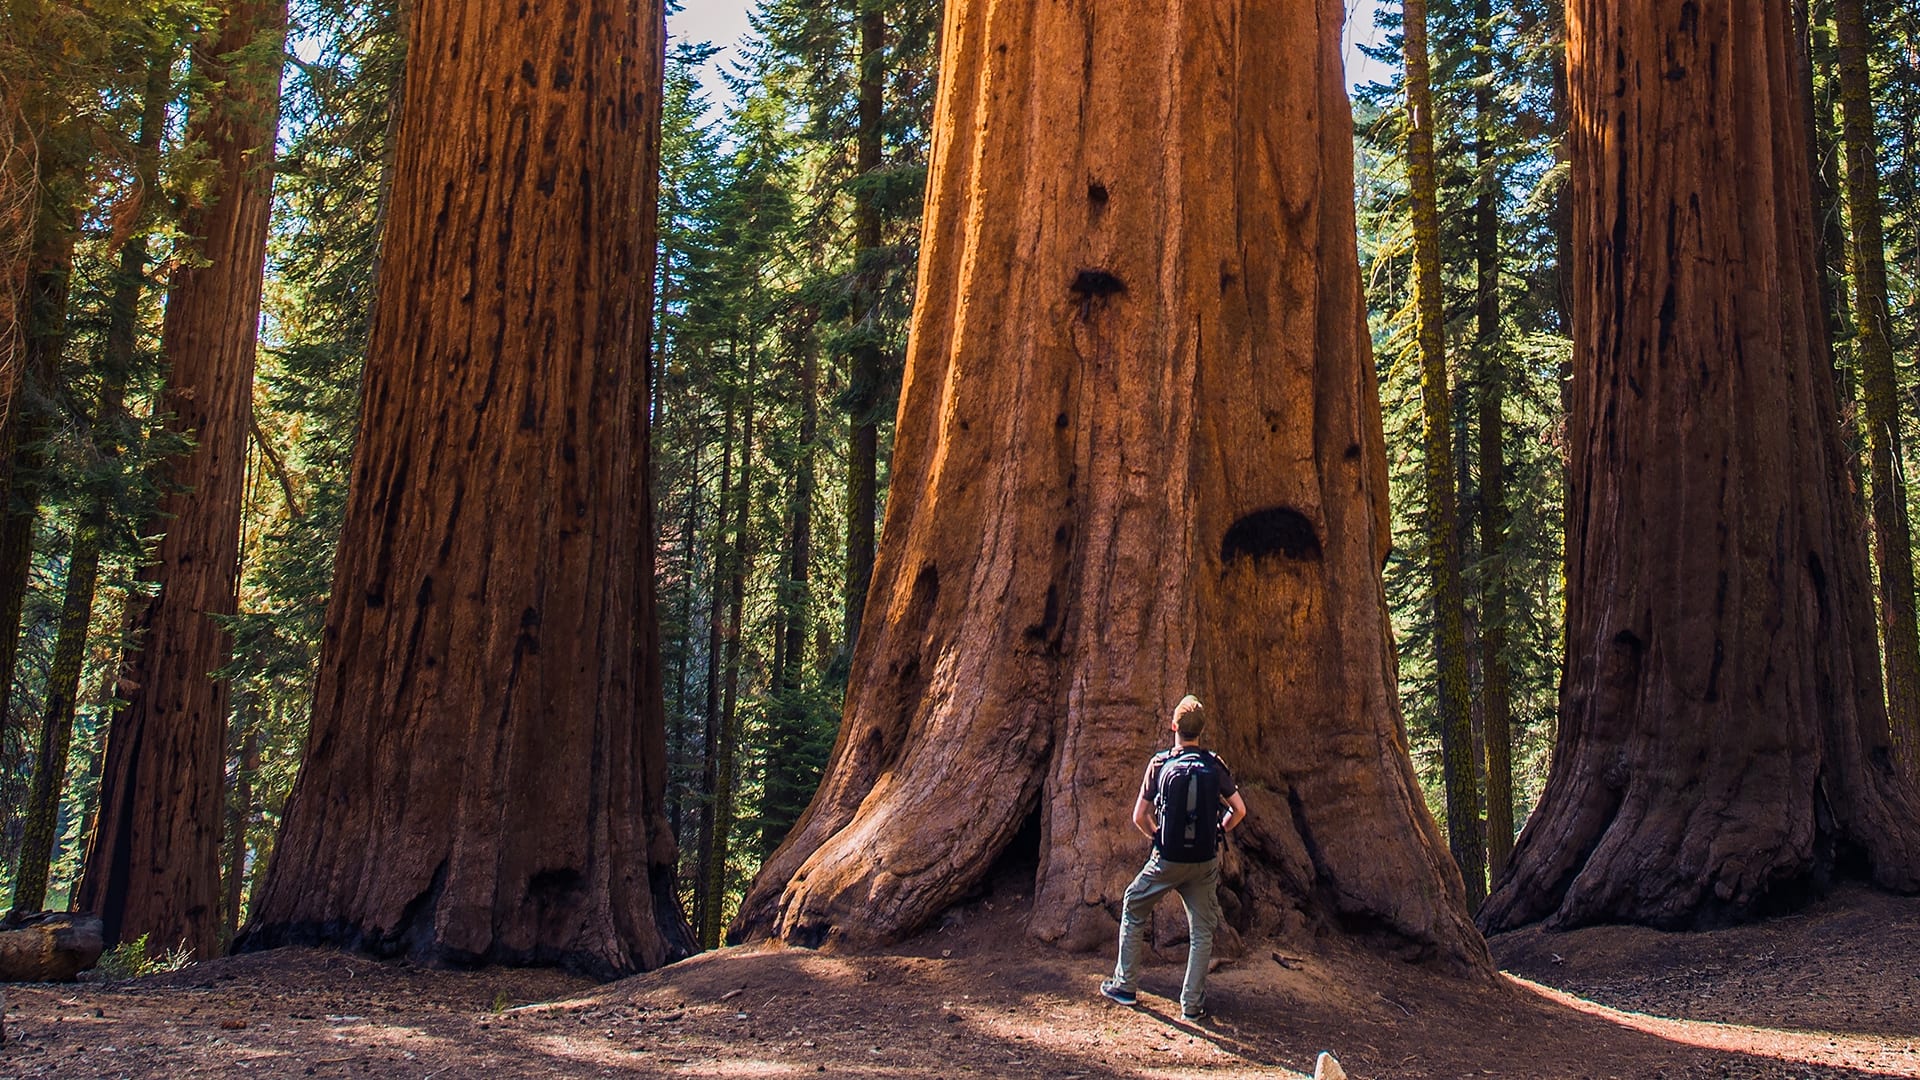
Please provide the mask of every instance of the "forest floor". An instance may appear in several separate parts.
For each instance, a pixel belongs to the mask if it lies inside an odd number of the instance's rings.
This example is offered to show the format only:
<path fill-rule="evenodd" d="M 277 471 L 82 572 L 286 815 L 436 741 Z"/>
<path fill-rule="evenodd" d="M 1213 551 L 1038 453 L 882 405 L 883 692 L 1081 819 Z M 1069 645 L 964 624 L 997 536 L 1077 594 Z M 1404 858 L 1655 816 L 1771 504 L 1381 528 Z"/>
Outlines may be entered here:
<path fill-rule="evenodd" d="M 130 982 L 8 987 L 0 1077 L 591 1077 L 613 1075 L 728 1077 L 832 1076 L 885 1077 L 1181 1078 L 1309 1075 L 1317 1051 L 1333 1050 L 1353 1078 L 1726 1078 L 1920 1076 L 1920 902 L 1847 888 L 1803 913 L 1754 927 L 1680 936 L 1615 926 L 1554 935 L 1528 931 L 1495 940 L 1493 950 L 1509 974 L 1496 984 L 1467 984 L 1405 964 L 1353 954 L 1338 944 L 1257 946 L 1219 967 L 1210 984 L 1211 1019 L 1196 1025 L 1178 1019 L 1179 966 L 1164 960 L 1146 974 L 1140 1007 L 1117 1007 L 1096 994 L 1108 957 L 1055 953 L 1024 938 L 1015 904 L 982 899 L 955 911 L 943 926 L 886 955 L 838 955 L 772 947 L 728 949 L 606 986 L 546 970 L 439 971 L 316 950 L 284 950 L 220 960 Z"/>

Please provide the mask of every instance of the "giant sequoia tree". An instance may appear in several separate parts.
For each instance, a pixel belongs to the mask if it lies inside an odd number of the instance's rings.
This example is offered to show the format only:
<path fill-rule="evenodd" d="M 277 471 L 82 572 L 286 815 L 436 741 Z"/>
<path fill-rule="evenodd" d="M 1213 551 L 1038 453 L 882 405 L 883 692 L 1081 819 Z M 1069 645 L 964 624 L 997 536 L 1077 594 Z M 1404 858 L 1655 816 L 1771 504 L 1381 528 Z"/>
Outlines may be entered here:
<path fill-rule="evenodd" d="M 132 612 L 136 647 L 127 660 L 128 703 L 113 721 L 101 780 L 100 809 L 76 905 L 101 914 L 109 942 L 147 935 L 155 948 L 185 944 L 200 958 L 218 951 L 219 851 L 224 821 L 222 789 L 228 694 L 212 673 L 227 661 L 230 642 L 218 619 L 234 614 L 247 437 L 270 207 L 287 0 L 234 0 L 222 13 L 218 33 L 196 47 L 195 66 L 213 88 L 195 110 L 189 140 L 204 143 L 217 171 L 213 194 L 186 212 L 183 230 L 198 245 L 193 259 L 180 261 L 170 279 L 161 343 L 169 366 L 164 405 L 170 429 L 193 440 L 192 448 L 168 462 L 156 563 L 147 573 L 156 590 Z"/>
<path fill-rule="evenodd" d="M 407 74 L 367 371 L 362 424 L 315 697 L 307 758 L 245 948 L 308 940 L 451 961 L 561 962 L 607 975 L 661 964 L 690 944 L 671 886 L 675 849 L 664 815 L 664 735 L 653 654 L 647 477 L 645 316 L 653 246 L 650 172 L 657 159 L 663 24 L 660 3 L 610 0 L 503 8 L 480 0 L 413 0 Z"/>
<path fill-rule="evenodd" d="M 1030 931 L 1069 948 L 1109 944 L 1121 894 L 1143 852 L 1128 818 L 1145 756 L 1163 738 L 1166 711 L 1189 690 L 1210 703 L 1214 741 L 1239 774 L 1253 814 L 1226 872 L 1226 907 L 1243 930 L 1317 920 L 1380 931 L 1414 952 L 1482 971 L 1486 953 L 1465 917 L 1461 881 L 1420 798 L 1402 732 L 1379 568 L 1389 546 L 1384 449 L 1356 261 L 1350 113 L 1342 77 L 1339 0 L 1209 0 L 1174 8 L 1133 0 L 1027 5 L 950 2 L 924 249 L 884 537 L 852 670 L 844 721 L 822 789 L 748 894 L 735 932 L 803 943 L 886 940 L 912 931 L 982 881 L 1032 818 L 1039 838 Z"/>
<path fill-rule="evenodd" d="M 1715 0 L 1680 5 L 1576 0 L 1569 7 L 1577 314 L 1569 533 L 1568 659 L 1559 742 L 1546 792 L 1514 852 L 1512 871 L 1484 910 L 1483 924 L 1496 930 L 1544 919 L 1560 927 L 1607 920 L 1686 928 L 1755 915 L 1798 901 L 1835 873 L 1854 872 L 1890 888 L 1920 889 L 1920 803 L 1895 770 L 1880 682 L 1864 540 L 1843 483 L 1843 460 L 1819 297 L 1804 117 L 1789 8 Z"/>

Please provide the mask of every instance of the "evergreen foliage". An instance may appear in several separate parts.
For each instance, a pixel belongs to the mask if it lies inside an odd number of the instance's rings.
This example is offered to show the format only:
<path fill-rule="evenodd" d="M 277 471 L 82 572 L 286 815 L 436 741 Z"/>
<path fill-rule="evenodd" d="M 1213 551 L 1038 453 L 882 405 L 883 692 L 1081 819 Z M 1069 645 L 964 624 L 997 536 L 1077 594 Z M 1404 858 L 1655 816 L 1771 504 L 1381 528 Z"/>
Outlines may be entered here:
<path fill-rule="evenodd" d="M 1508 661 L 1515 728 L 1516 827 L 1544 784 L 1554 728 L 1562 635 L 1563 387 L 1569 348 L 1553 215 L 1562 197 L 1564 170 L 1555 159 L 1561 124 L 1553 99 L 1556 11 L 1543 0 L 1502 0 L 1492 5 L 1494 111 L 1490 127 L 1500 222 L 1501 333 L 1491 359 L 1505 375 L 1506 548 L 1485 552 L 1471 523 L 1478 508 L 1476 369 L 1471 363 L 1455 363 L 1452 393 L 1459 538 L 1466 580 L 1469 649 L 1477 734 L 1483 697 L 1477 640 L 1488 568 L 1505 567 Z M 1389 81 L 1355 88 L 1362 267 L 1373 317 L 1393 488 L 1395 550 L 1385 572 L 1400 650 L 1401 691 L 1417 764 L 1436 818 L 1445 821 L 1430 581 L 1421 555 L 1426 516 L 1421 445 L 1420 375 L 1411 287 L 1411 226 L 1403 157 L 1404 98 L 1398 73 L 1401 51 L 1398 9 L 1381 8 L 1378 22 L 1388 33 L 1365 53 L 1396 72 Z M 1474 162 L 1477 23 L 1472 3 L 1436 0 L 1428 6 L 1446 338 L 1454 356 L 1474 355 L 1476 280 L 1472 206 L 1480 188 Z"/>

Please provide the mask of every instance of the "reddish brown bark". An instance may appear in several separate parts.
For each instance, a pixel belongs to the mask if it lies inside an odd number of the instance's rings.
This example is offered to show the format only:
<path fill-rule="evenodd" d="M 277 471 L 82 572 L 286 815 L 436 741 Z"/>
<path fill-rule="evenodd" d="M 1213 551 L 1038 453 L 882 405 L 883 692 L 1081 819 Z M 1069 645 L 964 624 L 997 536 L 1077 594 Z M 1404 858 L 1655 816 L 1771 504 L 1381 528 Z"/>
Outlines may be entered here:
<path fill-rule="evenodd" d="M 1570 6 L 1577 306 L 1567 670 L 1555 764 L 1543 799 L 1514 851 L 1512 873 L 1484 910 L 1482 925 L 1498 930 L 1542 919 L 1557 927 L 1609 920 L 1688 928 L 1761 915 L 1805 899 L 1836 874 L 1857 873 L 1891 889 L 1920 889 L 1920 799 L 1895 772 L 1879 677 L 1870 581 L 1857 509 L 1847 496 L 1819 297 L 1805 126 L 1788 8 L 1710 0 L 1673 7 L 1579 0 Z"/>
<path fill-rule="evenodd" d="M 231 640 L 215 619 L 235 612 L 240 515 L 277 125 L 286 0 L 237 0 L 226 9 L 219 31 L 200 46 L 194 62 L 216 88 L 194 114 L 189 142 L 204 142 L 216 168 L 216 191 L 186 214 L 183 229 L 196 242 L 198 259 L 180 264 L 171 278 L 161 340 L 170 371 L 164 403 L 170 430 L 193 438 L 193 449 L 168 463 L 158 525 L 165 530 L 148 577 L 158 590 L 134 615 L 135 646 L 126 663 L 131 698 L 112 723 L 101 785 L 99 814 L 76 905 L 101 915 L 109 944 L 147 935 L 151 949 L 185 946 L 202 959 L 220 951 L 219 856 L 224 820 L 221 792 L 227 713 L 227 686 L 210 675 L 227 661 Z"/>
<path fill-rule="evenodd" d="M 1173 7 L 1134 0 L 1025 5 L 950 3 L 920 279 L 885 532 L 838 741 L 822 789 L 747 896 L 735 932 L 803 943 L 884 941 L 914 931 L 982 881 L 1031 817 L 1040 835 L 1029 930 L 1070 949 L 1111 946 L 1120 896 L 1146 851 L 1128 820 L 1146 756 L 1163 741 L 1170 707 L 1188 691 L 1208 701 L 1214 743 L 1235 769 L 1252 812 L 1225 870 L 1228 919 L 1241 931 L 1326 925 L 1376 934 L 1413 953 L 1483 972 L 1489 961 L 1465 915 L 1462 884 L 1420 796 L 1405 749 L 1379 568 L 1389 546 L 1384 447 L 1357 269 L 1350 118 L 1340 59 L 1338 0 L 1216 1 Z"/>
<path fill-rule="evenodd" d="M 606 975 L 656 966 L 687 950 L 691 939 L 672 890 L 674 847 L 663 812 L 665 745 L 652 626 L 650 501 L 646 489 L 646 318 L 653 246 L 649 173 L 657 159 L 664 28 L 661 4 L 602 0 L 505 8 L 475 0 L 413 0 L 407 74 L 359 439 L 317 684 L 308 753 L 243 949 L 312 941 L 447 962 L 559 963 Z"/>

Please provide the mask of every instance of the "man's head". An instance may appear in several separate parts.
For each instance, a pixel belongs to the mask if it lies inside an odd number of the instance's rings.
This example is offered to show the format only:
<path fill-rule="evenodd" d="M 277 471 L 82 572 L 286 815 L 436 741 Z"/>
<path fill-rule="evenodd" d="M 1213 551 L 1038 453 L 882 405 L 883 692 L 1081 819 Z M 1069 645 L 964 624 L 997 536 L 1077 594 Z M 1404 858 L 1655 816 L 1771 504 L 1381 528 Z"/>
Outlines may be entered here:
<path fill-rule="evenodd" d="M 1171 728 L 1177 735 L 1180 742 L 1189 743 L 1197 741 L 1203 732 L 1205 724 L 1205 711 L 1201 702 L 1189 694 L 1179 702 L 1173 713 Z"/>

